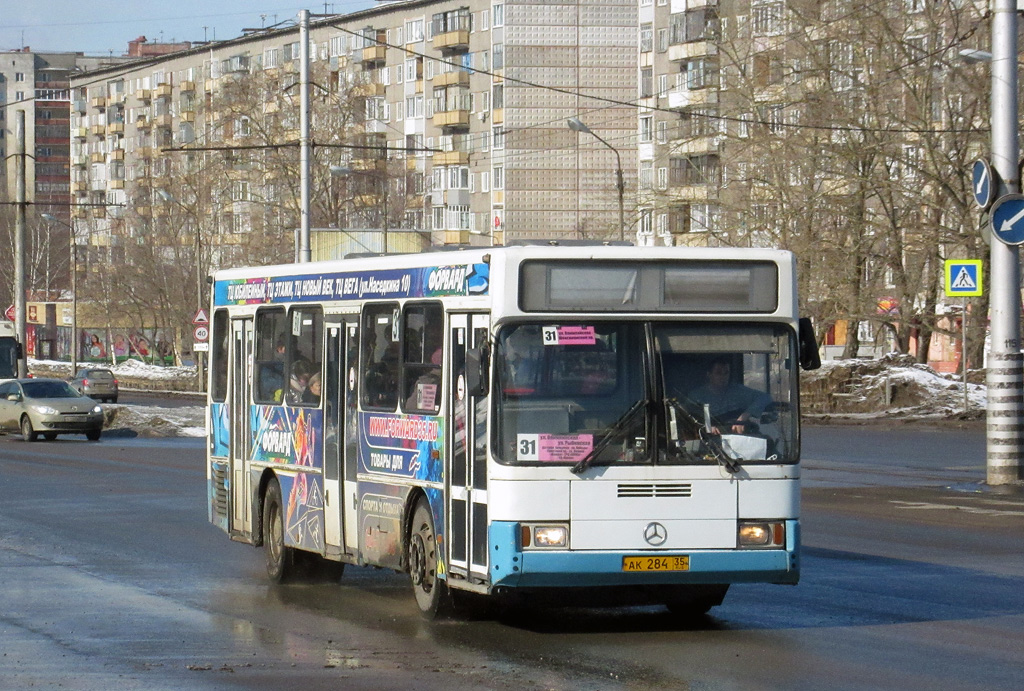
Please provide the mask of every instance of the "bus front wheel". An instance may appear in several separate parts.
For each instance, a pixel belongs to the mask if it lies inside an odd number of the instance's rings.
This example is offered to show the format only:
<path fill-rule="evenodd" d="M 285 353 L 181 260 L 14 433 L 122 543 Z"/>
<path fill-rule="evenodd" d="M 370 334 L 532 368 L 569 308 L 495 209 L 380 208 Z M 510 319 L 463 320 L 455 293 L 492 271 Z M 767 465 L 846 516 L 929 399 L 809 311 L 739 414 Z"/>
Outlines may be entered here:
<path fill-rule="evenodd" d="M 279 483 L 273 479 L 268 486 L 264 499 L 263 516 L 263 541 L 266 554 L 267 573 L 270 580 L 276 583 L 284 583 L 293 575 L 295 564 L 295 556 L 294 549 L 286 546 L 284 539 L 283 503 Z"/>
<path fill-rule="evenodd" d="M 421 498 L 412 513 L 412 524 L 407 545 L 407 559 L 414 592 L 418 607 L 425 618 L 433 619 L 447 613 L 449 602 L 446 584 L 437 576 L 438 559 L 436 535 L 431 513 L 427 502 Z"/>

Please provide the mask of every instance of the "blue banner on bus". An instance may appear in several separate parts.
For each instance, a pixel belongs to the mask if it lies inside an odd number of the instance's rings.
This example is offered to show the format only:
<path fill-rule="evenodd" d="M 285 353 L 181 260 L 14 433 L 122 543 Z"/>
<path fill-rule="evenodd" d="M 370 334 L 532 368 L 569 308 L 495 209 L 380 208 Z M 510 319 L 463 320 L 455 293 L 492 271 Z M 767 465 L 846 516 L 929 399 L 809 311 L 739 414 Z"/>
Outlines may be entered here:
<path fill-rule="evenodd" d="M 470 265 L 455 265 L 372 271 L 308 274 L 218 281 L 215 287 L 215 305 L 231 305 L 307 302 L 334 300 L 384 299 L 453 296 L 487 295 L 489 286 L 489 265 L 481 263 Z"/>

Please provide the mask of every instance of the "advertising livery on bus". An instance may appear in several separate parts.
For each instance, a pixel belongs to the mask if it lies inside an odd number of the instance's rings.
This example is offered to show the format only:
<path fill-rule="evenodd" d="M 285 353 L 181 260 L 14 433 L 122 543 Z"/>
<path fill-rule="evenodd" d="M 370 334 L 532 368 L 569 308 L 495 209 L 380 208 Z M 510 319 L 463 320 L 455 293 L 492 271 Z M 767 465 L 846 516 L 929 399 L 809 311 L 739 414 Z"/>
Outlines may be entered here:
<path fill-rule="evenodd" d="M 209 518 L 234 540 L 264 546 L 269 577 L 279 583 L 316 564 L 337 575 L 345 564 L 372 565 L 409 573 L 417 603 L 427 617 L 477 596 L 521 596 L 600 604 L 657 603 L 684 614 L 701 613 L 720 603 L 732 582 L 797 583 L 800 569 L 798 368 L 820 365 L 810 323 L 798 319 L 794 257 L 786 251 L 607 246 L 510 246 L 219 271 L 214 281 L 208 430 Z"/>

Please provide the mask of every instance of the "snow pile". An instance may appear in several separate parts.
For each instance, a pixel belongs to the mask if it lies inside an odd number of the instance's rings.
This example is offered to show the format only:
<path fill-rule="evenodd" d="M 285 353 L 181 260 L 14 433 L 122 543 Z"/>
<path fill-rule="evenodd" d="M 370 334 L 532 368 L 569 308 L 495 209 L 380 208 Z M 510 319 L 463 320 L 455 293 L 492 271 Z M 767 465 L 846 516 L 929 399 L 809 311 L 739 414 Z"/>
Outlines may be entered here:
<path fill-rule="evenodd" d="M 941 374 L 926 365 L 916 363 L 911 356 L 893 354 L 878 360 L 838 360 L 823 362 L 820 370 L 802 373 L 801 378 L 803 412 L 813 415 L 854 415 L 865 416 L 934 417 L 963 416 L 965 412 L 963 383 L 959 376 Z M 986 405 L 986 387 L 969 381 L 967 395 L 968 415 L 980 416 Z"/>
<path fill-rule="evenodd" d="M 176 437 L 205 437 L 205 407 L 201 405 L 170 408 L 132 405 L 104 405 L 105 417 L 104 434 L 111 436 Z"/>

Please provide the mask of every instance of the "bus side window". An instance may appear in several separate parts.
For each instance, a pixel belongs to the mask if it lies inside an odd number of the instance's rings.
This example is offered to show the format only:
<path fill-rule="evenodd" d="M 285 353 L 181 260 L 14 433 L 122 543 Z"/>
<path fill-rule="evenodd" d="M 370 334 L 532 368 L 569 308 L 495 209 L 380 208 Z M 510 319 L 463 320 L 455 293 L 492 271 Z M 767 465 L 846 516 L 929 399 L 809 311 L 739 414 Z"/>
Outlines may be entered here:
<path fill-rule="evenodd" d="M 403 317 L 403 410 L 436 414 L 440 407 L 440 396 L 443 331 L 443 307 L 439 304 L 432 303 L 419 305 L 406 305 Z"/>
<path fill-rule="evenodd" d="M 394 410 L 398 401 L 399 361 L 399 343 L 396 339 L 395 321 L 398 317 L 398 309 L 396 304 L 374 304 L 366 307 L 363 314 L 362 347 L 362 370 L 363 384 L 361 388 L 362 402 L 365 407 Z"/>
<path fill-rule="evenodd" d="M 255 402 L 266 404 L 280 403 L 284 387 L 286 383 L 285 356 L 287 341 L 284 309 L 274 308 L 259 311 L 256 318 L 255 335 L 256 340 L 255 355 L 255 384 L 253 394 Z"/>

